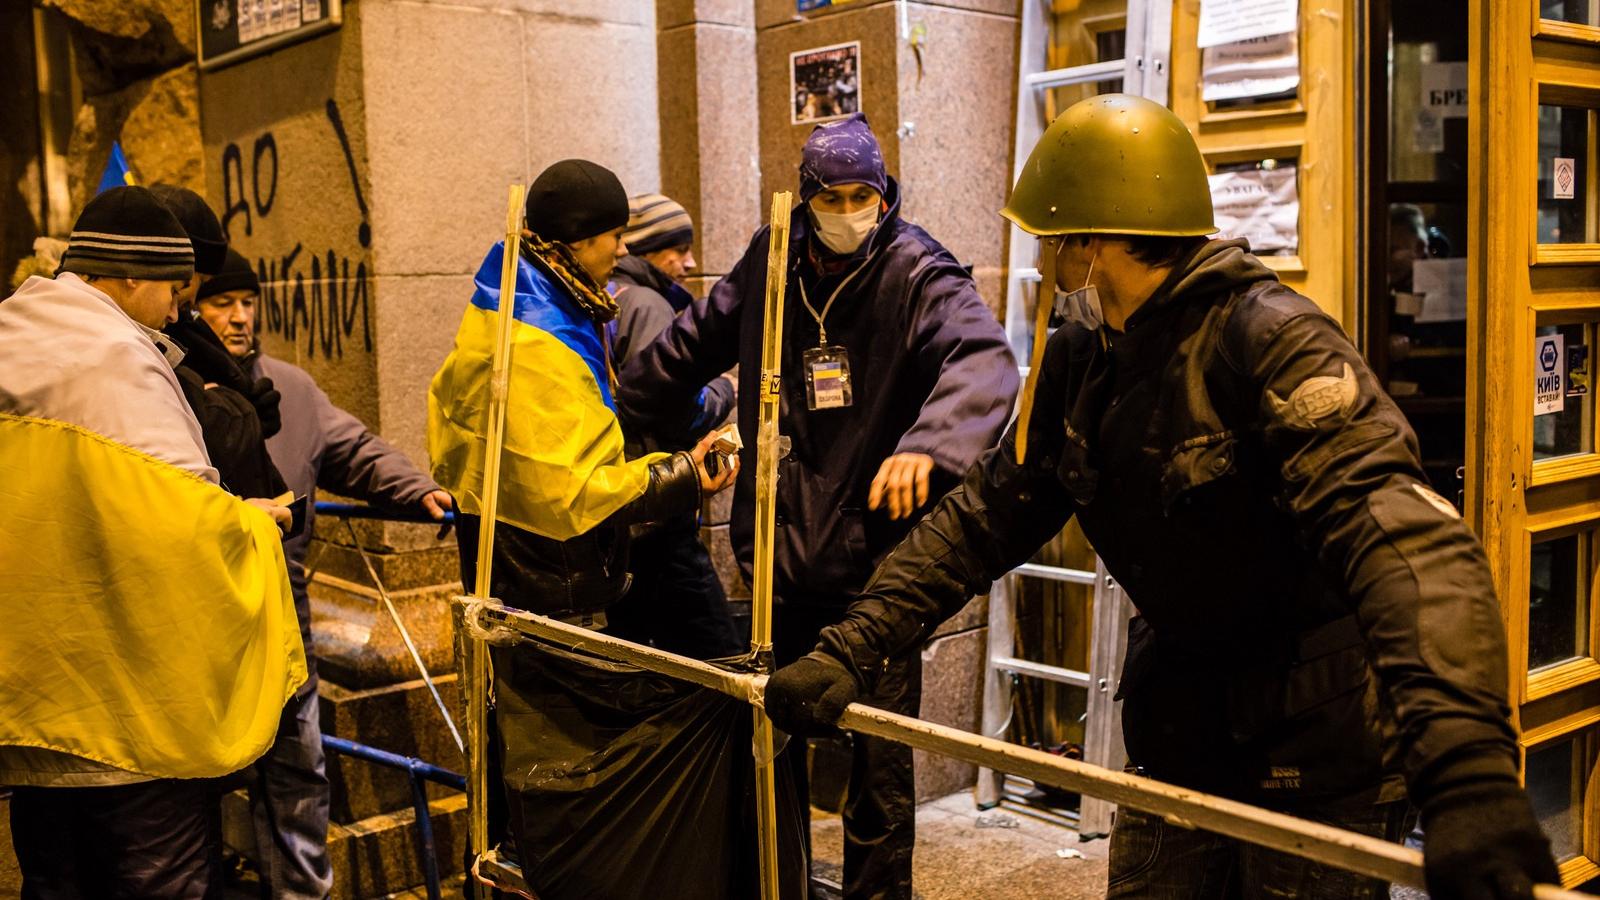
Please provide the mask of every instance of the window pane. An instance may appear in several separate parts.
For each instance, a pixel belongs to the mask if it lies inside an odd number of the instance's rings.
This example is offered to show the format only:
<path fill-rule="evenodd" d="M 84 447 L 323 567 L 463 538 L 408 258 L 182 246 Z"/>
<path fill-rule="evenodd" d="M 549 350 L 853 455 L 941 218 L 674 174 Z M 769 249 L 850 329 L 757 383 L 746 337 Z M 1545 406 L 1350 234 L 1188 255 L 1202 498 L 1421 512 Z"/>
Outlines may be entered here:
<path fill-rule="evenodd" d="M 1600 25 L 1600 3 L 1595 0 L 1541 0 L 1540 7 L 1541 18 L 1579 24 Z"/>
<path fill-rule="evenodd" d="M 1552 842 L 1554 854 L 1558 862 L 1577 857 L 1581 851 L 1582 829 L 1582 784 L 1575 778 L 1576 762 L 1584 757 L 1579 750 L 1579 739 L 1569 739 L 1527 753 L 1526 787 L 1541 826 Z"/>
<path fill-rule="evenodd" d="M 1533 439 L 1535 461 L 1593 452 L 1593 397 L 1589 384 L 1589 328 L 1582 324 L 1545 325 L 1536 328 L 1534 378 L 1535 395 Z"/>
<path fill-rule="evenodd" d="M 1588 151 L 1590 140 L 1590 111 L 1584 108 L 1540 105 L 1538 120 L 1538 213 L 1537 222 L 1538 242 L 1544 244 L 1592 243 L 1597 239 L 1587 228 L 1588 187 Z"/>
<path fill-rule="evenodd" d="M 1588 584 L 1582 570 L 1582 549 L 1580 535 L 1566 537 L 1533 544 L 1530 565 L 1528 651 L 1528 670 L 1533 671 L 1588 654 L 1586 611 L 1588 596 Z"/>

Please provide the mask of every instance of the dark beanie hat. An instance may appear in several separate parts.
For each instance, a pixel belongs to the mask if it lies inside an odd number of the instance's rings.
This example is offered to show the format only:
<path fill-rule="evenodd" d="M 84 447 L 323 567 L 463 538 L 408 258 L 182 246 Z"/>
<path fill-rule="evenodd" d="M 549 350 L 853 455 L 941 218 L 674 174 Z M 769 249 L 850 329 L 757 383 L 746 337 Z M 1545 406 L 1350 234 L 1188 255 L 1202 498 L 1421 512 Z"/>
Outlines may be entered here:
<path fill-rule="evenodd" d="M 227 242 L 218 218 L 203 198 L 189 189 L 165 184 L 156 184 L 149 187 L 149 192 L 175 216 L 191 239 L 195 256 L 195 269 L 202 274 L 215 275 L 221 270 L 227 248 Z"/>
<path fill-rule="evenodd" d="M 628 225 L 629 201 L 623 186 L 615 174 L 606 168 L 586 160 L 568 159 L 552 164 L 537 177 L 529 189 L 525 207 L 527 228 L 545 240 L 572 243 Z"/>
<path fill-rule="evenodd" d="M 869 185 L 882 194 L 887 191 L 887 175 L 879 144 L 864 114 L 856 113 L 844 119 L 819 125 L 812 132 L 802 150 L 802 160 L 799 171 L 801 200 L 808 201 L 822 190 L 843 184 L 859 183 Z"/>
<path fill-rule="evenodd" d="M 174 215 L 144 187 L 122 186 L 101 193 L 89 201 L 74 224 L 59 270 L 86 275 L 161 281 L 185 281 L 194 274 L 194 255 L 189 237 Z"/>
<path fill-rule="evenodd" d="M 235 250 L 229 247 L 220 271 L 200 285 L 196 294 L 196 299 L 201 300 L 233 291 L 246 290 L 259 294 L 260 286 L 256 272 L 252 269 L 248 260 Z"/>

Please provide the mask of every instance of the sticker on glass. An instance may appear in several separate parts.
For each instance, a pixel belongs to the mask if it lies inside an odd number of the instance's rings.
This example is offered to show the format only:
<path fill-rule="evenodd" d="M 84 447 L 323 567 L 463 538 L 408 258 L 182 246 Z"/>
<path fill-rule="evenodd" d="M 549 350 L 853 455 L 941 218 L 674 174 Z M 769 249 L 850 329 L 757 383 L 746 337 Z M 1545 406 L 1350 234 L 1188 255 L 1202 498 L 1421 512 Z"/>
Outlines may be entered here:
<path fill-rule="evenodd" d="M 1553 158 L 1552 183 L 1553 199 L 1574 199 L 1575 173 L 1575 158 Z"/>
<path fill-rule="evenodd" d="M 1536 337 L 1534 378 L 1535 382 L 1534 416 L 1561 413 L 1564 409 L 1564 385 L 1565 379 L 1564 356 L 1564 336 L 1557 334 Z"/>

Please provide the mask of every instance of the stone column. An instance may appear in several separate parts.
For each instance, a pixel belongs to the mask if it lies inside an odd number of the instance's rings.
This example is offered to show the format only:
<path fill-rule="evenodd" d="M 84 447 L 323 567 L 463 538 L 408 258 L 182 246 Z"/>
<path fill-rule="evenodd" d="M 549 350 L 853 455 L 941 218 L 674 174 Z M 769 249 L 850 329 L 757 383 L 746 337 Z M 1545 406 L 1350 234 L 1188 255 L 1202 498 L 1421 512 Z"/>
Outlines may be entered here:
<path fill-rule="evenodd" d="M 879 137 L 889 172 L 901 182 L 903 217 L 925 228 L 963 263 L 973 266 L 980 292 L 998 315 L 1003 299 L 1006 226 L 997 214 L 1010 188 L 1016 74 L 1017 4 L 1008 0 L 942 0 L 932 3 L 903 0 L 863 0 L 800 14 L 794 0 L 756 0 L 761 176 L 762 195 L 797 187 L 801 147 L 814 125 L 791 123 L 790 53 L 854 41 L 860 41 L 861 107 Z M 923 716 L 972 731 L 978 729 L 983 665 L 986 659 L 986 598 L 980 598 L 939 630 L 924 651 Z M 927 754 L 917 753 L 918 799 L 929 799 L 973 784 L 974 767 Z"/>
<path fill-rule="evenodd" d="M 427 385 L 450 348 L 483 254 L 503 235 L 507 189 L 562 157 L 585 157 L 615 169 L 631 193 L 660 188 L 655 12 L 650 0 L 470 0 L 449 4 L 424 0 L 346 1 L 342 27 L 331 33 L 201 77 L 201 102 L 207 195 L 221 213 L 233 245 L 254 261 L 262 277 L 261 335 L 264 351 L 306 368 L 330 396 L 426 469 L 425 423 Z M 461 771 L 465 767 L 342 522 L 323 518 L 312 550 L 314 633 L 322 677 L 324 730 Z M 411 887 L 422 880 L 408 832 L 406 779 L 361 763 L 330 759 L 337 826 L 330 836 L 339 896 L 369 895 Z M 428 526 L 366 523 L 357 534 L 453 710 L 455 703 L 447 600 L 460 590 L 456 543 Z M 441 871 L 457 870 L 465 801 L 441 794 L 436 804 Z"/>

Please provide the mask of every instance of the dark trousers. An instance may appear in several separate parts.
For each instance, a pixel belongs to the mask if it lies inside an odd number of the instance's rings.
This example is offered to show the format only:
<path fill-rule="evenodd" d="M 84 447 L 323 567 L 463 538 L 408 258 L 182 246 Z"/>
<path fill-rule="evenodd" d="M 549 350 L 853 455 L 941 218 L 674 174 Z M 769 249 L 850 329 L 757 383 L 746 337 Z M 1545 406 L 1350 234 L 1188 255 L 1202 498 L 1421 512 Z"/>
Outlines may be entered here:
<path fill-rule="evenodd" d="M 330 895 L 333 878 L 326 845 L 330 808 L 330 790 L 321 738 L 318 695 L 315 684 L 289 700 L 281 716 L 277 737 L 268 752 L 254 763 L 249 793 L 263 895 L 279 900 L 322 900 Z"/>
<path fill-rule="evenodd" d="M 906 745 L 861 735 L 852 735 L 852 765 L 843 814 L 844 838 L 843 895 L 846 900 L 911 900 L 915 830 L 915 791 L 912 750 Z M 780 604 L 774 612 L 774 651 L 777 665 L 781 667 L 814 650 L 821 629 L 842 619 L 843 609 L 820 609 L 793 604 Z M 921 654 L 916 650 L 888 664 L 872 696 L 863 699 L 867 704 L 893 712 L 916 716 L 920 710 Z M 805 741 L 791 740 L 783 754 L 799 754 L 790 759 L 809 833 L 809 787 L 805 759 Z"/>
<path fill-rule="evenodd" d="M 1302 900 L 1388 900 L 1388 885 L 1375 879 L 1203 830 L 1190 830 L 1164 822 L 1159 816 L 1119 807 L 1112 832 L 1107 897 L 1153 900 L 1255 900 L 1259 898 Z M 1294 815 L 1398 843 L 1410 832 L 1416 817 L 1405 800 L 1336 812 L 1314 808 L 1287 811 Z"/>
<path fill-rule="evenodd" d="M 696 659 L 713 659 L 741 654 L 748 648 L 736 634 L 724 589 L 707 551 L 699 539 L 698 526 L 693 515 L 662 523 L 657 529 L 632 540 L 630 556 L 632 584 L 626 595 L 607 609 L 608 634 Z"/>
<path fill-rule="evenodd" d="M 74 788 L 15 787 L 9 809 L 13 843 L 23 876 L 22 900 L 202 900 L 220 896 L 222 887 L 220 806 L 215 781 L 166 779 L 128 785 Z"/>

